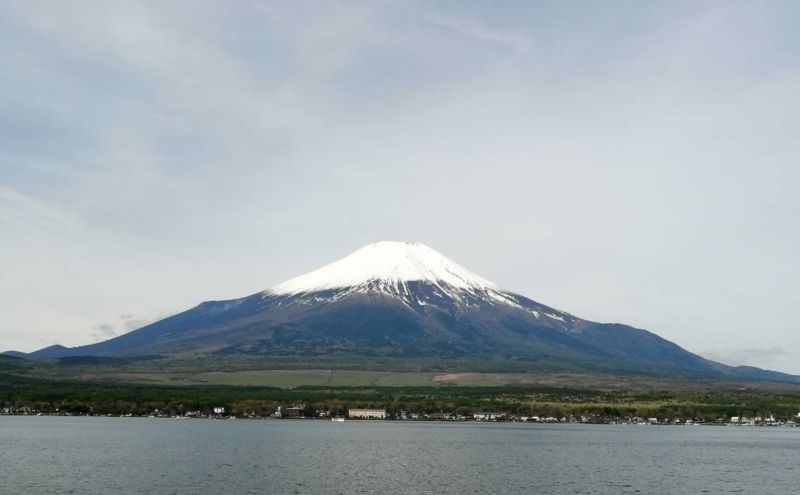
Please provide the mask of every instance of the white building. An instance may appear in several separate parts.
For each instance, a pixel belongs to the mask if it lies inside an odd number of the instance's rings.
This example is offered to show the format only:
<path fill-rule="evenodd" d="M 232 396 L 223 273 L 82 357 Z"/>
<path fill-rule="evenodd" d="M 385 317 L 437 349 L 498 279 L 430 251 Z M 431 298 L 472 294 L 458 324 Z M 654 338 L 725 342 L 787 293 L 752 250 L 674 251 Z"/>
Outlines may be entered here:
<path fill-rule="evenodd" d="M 495 421 L 503 417 L 503 414 L 495 413 L 483 412 L 485 413 L 474 413 L 473 418 L 478 421 Z"/>
<path fill-rule="evenodd" d="M 226 413 L 225 412 L 225 408 L 223 407 L 214 407 L 213 409 L 213 413 L 218 415 Z"/>
<path fill-rule="evenodd" d="M 371 419 L 386 419 L 386 409 L 348 409 L 348 415 L 350 418 Z"/>

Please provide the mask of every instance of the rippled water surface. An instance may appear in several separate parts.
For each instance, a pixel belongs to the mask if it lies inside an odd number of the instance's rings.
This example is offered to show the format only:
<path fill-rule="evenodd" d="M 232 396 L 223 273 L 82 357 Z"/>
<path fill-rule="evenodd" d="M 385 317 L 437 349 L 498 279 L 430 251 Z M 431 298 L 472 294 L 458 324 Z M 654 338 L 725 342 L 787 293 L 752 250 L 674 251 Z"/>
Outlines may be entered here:
<path fill-rule="evenodd" d="M 350 421 L 343 423 L 307 420 L 234 420 L 230 421 L 108 418 L 0 417 L 0 493 L 69 493 L 92 494 L 125 493 L 189 494 L 202 493 L 281 493 L 294 494 L 405 493 L 463 494 L 478 493 L 800 493 L 800 430 L 736 427 L 695 427 L 429 423 Z"/>

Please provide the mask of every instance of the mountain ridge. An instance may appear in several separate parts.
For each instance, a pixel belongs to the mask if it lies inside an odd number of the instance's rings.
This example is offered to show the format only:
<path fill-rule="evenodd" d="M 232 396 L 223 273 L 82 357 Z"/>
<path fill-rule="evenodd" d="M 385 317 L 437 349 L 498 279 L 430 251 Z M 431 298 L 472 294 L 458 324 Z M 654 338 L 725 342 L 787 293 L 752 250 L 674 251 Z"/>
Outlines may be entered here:
<path fill-rule="evenodd" d="M 583 319 L 509 291 L 473 273 L 423 244 L 382 241 L 362 248 L 337 261 L 268 289 L 239 299 L 203 302 L 195 307 L 107 341 L 73 348 L 53 346 L 26 355 L 34 359 L 86 356 L 125 357 L 186 354 L 214 356 L 223 359 L 235 356 L 318 356 L 345 355 L 502 360 L 569 369 L 592 369 L 627 372 L 690 373 L 800 382 L 800 377 L 749 367 L 733 367 L 710 361 L 650 332 L 617 323 L 598 323 Z"/>

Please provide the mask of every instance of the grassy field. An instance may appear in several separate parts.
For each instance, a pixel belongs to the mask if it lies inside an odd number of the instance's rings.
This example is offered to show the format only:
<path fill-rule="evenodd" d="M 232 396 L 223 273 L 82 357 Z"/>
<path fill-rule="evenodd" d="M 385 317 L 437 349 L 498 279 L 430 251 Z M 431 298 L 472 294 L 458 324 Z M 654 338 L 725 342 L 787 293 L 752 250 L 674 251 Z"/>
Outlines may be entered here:
<path fill-rule="evenodd" d="M 402 371 L 379 371 L 336 369 L 273 369 L 238 371 L 176 372 L 137 371 L 81 368 L 76 370 L 62 370 L 58 375 L 51 372 L 31 375 L 49 379 L 183 385 L 248 386 L 294 389 L 302 387 L 423 387 L 438 388 L 461 387 L 536 387 L 590 390 L 597 392 L 618 394 L 660 391 L 682 391 L 701 392 L 705 391 L 757 389 L 767 391 L 800 391 L 800 386 L 789 384 L 732 380 L 663 378 L 632 375 L 613 375 L 609 374 L 536 372 L 522 373 Z"/>
<path fill-rule="evenodd" d="M 537 385 L 559 387 L 576 387 L 594 389 L 638 389 L 663 386 L 670 388 L 685 388 L 689 386 L 688 382 L 680 383 L 674 380 L 664 381 L 636 378 L 607 377 L 600 375 L 537 373 L 496 373 L 462 372 L 439 373 L 433 372 L 388 372 L 353 370 L 252 370 L 248 371 L 199 373 L 195 375 L 186 375 L 181 378 L 188 382 L 218 385 L 253 386 L 266 386 L 282 388 L 294 388 L 306 386 L 332 386 L 337 387 L 360 386 L 402 387 L 411 386 L 437 387 L 448 386 L 485 387 Z M 695 386 L 700 384 L 694 381 Z"/>
<path fill-rule="evenodd" d="M 215 385 L 260 386 L 266 386 L 282 388 L 295 388 L 305 386 L 330 386 L 334 387 L 353 386 L 428 386 L 433 384 L 434 375 L 428 373 L 378 372 L 351 370 L 260 370 L 256 371 L 201 373 L 190 378 L 190 381 Z"/>
<path fill-rule="evenodd" d="M 0 370 L 47 380 L 98 381 L 137 384 L 247 386 L 293 389 L 301 387 L 424 387 L 438 388 L 459 387 L 545 387 L 587 390 L 603 393 L 621 394 L 660 391 L 688 391 L 693 392 L 752 389 L 783 392 L 797 392 L 800 386 L 786 383 L 703 377 L 663 377 L 649 375 L 591 372 L 562 372 L 551 370 L 518 370 L 519 363 L 511 363 L 503 369 L 500 363 L 484 363 L 485 369 L 475 369 L 474 363 L 458 361 L 433 361 L 411 360 L 404 362 L 377 359 L 316 361 L 312 362 L 282 358 L 249 361 L 244 359 L 228 361 L 181 359 L 152 359 L 80 358 L 34 362 L 0 356 Z"/>
<path fill-rule="evenodd" d="M 256 386 L 266 386 L 282 388 L 293 388 L 305 386 L 332 386 L 336 387 L 361 386 L 403 387 L 408 386 L 462 386 L 483 387 L 490 386 L 556 384 L 560 381 L 551 375 L 537 374 L 460 372 L 446 373 L 420 372 L 386 372 L 355 370 L 252 370 L 254 371 L 201 373 L 187 378 L 191 382 L 219 385 Z M 573 382 L 583 381 L 574 376 Z"/>

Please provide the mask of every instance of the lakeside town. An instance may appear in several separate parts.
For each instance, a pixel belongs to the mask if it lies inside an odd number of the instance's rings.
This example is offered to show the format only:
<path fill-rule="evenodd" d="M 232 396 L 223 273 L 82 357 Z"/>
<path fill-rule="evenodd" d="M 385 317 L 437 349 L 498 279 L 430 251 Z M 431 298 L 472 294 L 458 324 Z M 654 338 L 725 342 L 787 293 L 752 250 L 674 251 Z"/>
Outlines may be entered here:
<path fill-rule="evenodd" d="M 794 427 L 800 426 L 800 412 L 789 418 L 777 418 L 771 414 L 767 416 L 732 416 L 711 421 L 694 418 L 641 417 L 637 416 L 613 417 L 598 415 L 570 415 L 561 417 L 532 415 L 528 416 L 503 412 L 476 412 L 469 414 L 445 413 L 423 413 L 403 411 L 388 411 L 384 409 L 350 408 L 340 414 L 327 410 L 308 410 L 303 402 L 287 406 L 280 406 L 270 415 L 261 415 L 251 412 L 233 414 L 223 406 L 218 406 L 206 411 L 188 411 L 178 414 L 157 409 L 147 414 L 95 414 L 90 411 L 81 413 L 69 411 L 42 411 L 26 407 L 0 407 L 0 416 L 50 416 L 105 417 L 140 417 L 171 419 L 206 419 L 223 420 L 244 419 L 257 420 L 261 419 L 278 420 L 282 419 L 343 421 L 348 420 L 430 421 L 449 422 L 514 422 L 552 424 L 608 424 L 689 426 L 700 425 L 733 426 Z"/>

